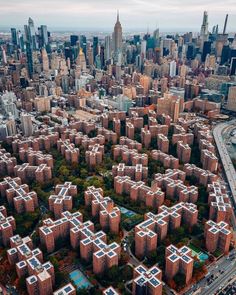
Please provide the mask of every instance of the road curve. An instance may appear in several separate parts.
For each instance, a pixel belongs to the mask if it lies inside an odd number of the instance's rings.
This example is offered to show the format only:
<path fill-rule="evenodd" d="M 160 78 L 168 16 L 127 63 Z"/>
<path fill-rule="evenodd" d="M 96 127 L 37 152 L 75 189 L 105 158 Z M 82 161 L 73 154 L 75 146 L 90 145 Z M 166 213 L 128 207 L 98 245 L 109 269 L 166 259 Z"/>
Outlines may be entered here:
<path fill-rule="evenodd" d="M 213 130 L 213 134 L 218 151 L 219 154 L 223 165 L 224 169 L 228 182 L 232 195 L 232 197 L 234 209 L 236 209 L 236 172 L 234 166 L 230 157 L 227 149 L 224 142 L 222 135 L 223 130 L 231 125 L 236 124 L 236 119 L 232 121 L 223 123 L 217 125 Z"/>

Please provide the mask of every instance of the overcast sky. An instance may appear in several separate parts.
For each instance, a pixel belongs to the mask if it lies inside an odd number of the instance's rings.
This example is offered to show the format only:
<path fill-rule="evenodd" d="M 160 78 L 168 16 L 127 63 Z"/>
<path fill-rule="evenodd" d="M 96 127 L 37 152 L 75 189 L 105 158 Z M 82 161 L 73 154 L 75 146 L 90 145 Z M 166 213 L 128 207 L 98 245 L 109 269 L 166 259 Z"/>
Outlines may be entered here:
<path fill-rule="evenodd" d="M 56 28 L 75 29 L 79 31 L 83 29 L 104 29 L 108 31 L 112 30 L 116 16 L 116 10 L 119 9 L 120 13 L 120 20 L 124 30 L 146 29 L 148 27 L 152 30 L 157 26 L 163 31 L 192 30 L 199 31 L 202 20 L 203 11 L 207 10 L 209 14 L 209 28 L 218 23 L 221 29 L 222 29 L 226 12 L 229 13 L 228 30 L 232 32 L 236 31 L 236 0 L 0 0 L 0 27 L 9 27 L 13 26 L 20 27 L 27 22 L 28 17 L 31 16 L 35 20 L 35 25 L 46 24 L 52 29 Z"/>

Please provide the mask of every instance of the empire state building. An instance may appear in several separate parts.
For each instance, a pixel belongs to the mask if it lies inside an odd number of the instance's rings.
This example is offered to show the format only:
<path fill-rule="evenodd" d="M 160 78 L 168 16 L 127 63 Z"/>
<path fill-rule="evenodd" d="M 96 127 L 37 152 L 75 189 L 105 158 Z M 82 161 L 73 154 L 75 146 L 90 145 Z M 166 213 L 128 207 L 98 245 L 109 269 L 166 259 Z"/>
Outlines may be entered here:
<path fill-rule="evenodd" d="M 121 24 L 119 20 L 119 12 L 117 12 L 117 19 L 116 23 L 114 27 L 113 37 L 114 51 L 116 53 L 120 51 L 121 51 L 122 47 L 122 28 Z"/>

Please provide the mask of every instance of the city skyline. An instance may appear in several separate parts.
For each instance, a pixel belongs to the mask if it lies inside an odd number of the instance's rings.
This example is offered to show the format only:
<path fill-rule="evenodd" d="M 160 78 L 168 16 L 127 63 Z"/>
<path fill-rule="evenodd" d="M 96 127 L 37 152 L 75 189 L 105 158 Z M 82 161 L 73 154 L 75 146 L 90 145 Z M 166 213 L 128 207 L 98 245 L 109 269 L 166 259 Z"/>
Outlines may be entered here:
<path fill-rule="evenodd" d="M 214 25 L 219 24 L 219 31 L 223 30 L 225 14 L 229 12 L 228 32 L 233 32 L 236 25 L 236 5 L 234 1 L 228 0 L 223 3 L 219 1 L 207 1 L 207 4 L 201 0 L 196 4 L 191 1 L 176 1 L 170 0 L 153 3 L 149 0 L 133 0 L 128 3 L 122 0 L 117 3 L 117 1 L 111 1 L 103 0 L 98 7 L 93 0 L 85 2 L 72 0 L 66 1 L 62 0 L 56 3 L 54 0 L 47 2 L 44 0 L 38 3 L 26 0 L 20 2 L 12 0 L 5 4 L 0 0 L 1 8 L 0 14 L 1 22 L 0 29 L 6 29 L 12 26 L 12 19 L 14 19 L 14 26 L 22 27 L 30 15 L 38 26 L 39 23 L 47 24 L 51 30 L 101 30 L 112 31 L 114 21 L 116 17 L 116 11 L 120 10 L 120 18 L 124 31 L 147 30 L 152 30 L 159 26 L 161 31 L 173 31 L 175 32 L 185 30 L 197 32 L 200 30 L 199 26 L 202 21 L 202 12 L 207 9 L 209 16 L 209 31 Z"/>
<path fill-rule="evenodd" d="M 198 294 L 205 295 L 236 294 L 236 86 L 236 0 L 200 0 L 129 0 L 86 0 L 7 0 L 0 0 L 0 239 L 0 294 L 41 295 L 131 295 Z"/>

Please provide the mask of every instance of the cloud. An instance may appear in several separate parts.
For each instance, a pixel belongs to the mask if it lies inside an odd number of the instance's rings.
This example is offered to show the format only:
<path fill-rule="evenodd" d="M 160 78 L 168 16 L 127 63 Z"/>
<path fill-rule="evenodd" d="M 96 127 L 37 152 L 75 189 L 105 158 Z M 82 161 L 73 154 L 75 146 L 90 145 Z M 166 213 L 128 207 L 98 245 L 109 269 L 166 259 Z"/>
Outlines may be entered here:
<path fill-rule="evenodd" d="M 37 25 L 44 23 L 53 28 L 59 27 L 84 29 L 82 28 L 105 28 L 108 30 L 112 30 L 116 16 L 116 10 L 120 9 L 121 21 L 124 29 L 134 28 L 146 28 L 148 24 L 151 28 L 158 24 L 161 29 L 171 29 L 186 28 L 186 30 L 194 29 L 199 30 L 202 20 L 202 15 L 204 10 L 209 11 L 209 19 L 210 27 L 218 23 L 222 28 L 225 15 L 229 11 L 229 19 L 228 26 L 232 31 L 236 26 L 236 0 L 197 0 L 161 0 L 157 1 L 149 0 L 86 0 L 26 0 L 0 0 L 0 26 L 21 26 L 26 23 L 29 16 L 32 17 Z"/>

